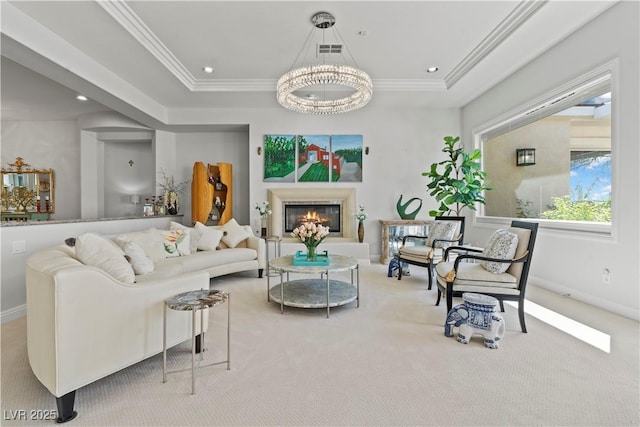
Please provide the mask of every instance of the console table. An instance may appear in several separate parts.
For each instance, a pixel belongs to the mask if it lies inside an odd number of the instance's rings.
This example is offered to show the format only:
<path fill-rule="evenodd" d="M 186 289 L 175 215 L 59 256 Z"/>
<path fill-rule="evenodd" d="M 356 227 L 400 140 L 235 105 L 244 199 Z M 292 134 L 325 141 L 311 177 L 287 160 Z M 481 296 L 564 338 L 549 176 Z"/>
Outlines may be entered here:
<path fill-rule="evenodd" d="M 380 220 L 382 234 L 381 239 L 381 252 L 380 263 L 387 264 L 389 260 L 395 256 L 399 245 L 405 235 L 427 235 L 429 230 L 429 225 L 433 224 L 433 220 Z"/>

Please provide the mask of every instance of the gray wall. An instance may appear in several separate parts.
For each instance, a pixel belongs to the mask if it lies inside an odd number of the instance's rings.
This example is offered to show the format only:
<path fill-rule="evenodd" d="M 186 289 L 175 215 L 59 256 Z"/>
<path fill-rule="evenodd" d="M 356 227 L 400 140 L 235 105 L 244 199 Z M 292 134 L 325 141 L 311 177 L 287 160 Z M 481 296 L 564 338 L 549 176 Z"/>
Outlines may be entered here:
<path fill-rule="evenodd" d="M 1 121 L 1 134 L 2 148 L 1 157 L 2 167 L 6 168 L 8 163 L 14 163 L 16 158 L 20 156 L 35 169 L 53 169 L 55 184 L 55 212 L 52 216 L 53 219 L 67 219 L 80 217 L 80 201 L 79 196 L 80 180 L 80 145 L 75 121 Z"/>

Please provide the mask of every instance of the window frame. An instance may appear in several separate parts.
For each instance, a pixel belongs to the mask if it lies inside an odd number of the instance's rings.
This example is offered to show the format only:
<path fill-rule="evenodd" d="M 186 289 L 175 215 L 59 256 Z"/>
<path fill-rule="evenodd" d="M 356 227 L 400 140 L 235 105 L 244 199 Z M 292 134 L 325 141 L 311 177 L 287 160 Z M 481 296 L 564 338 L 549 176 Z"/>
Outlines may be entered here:
<path fill-rule="evenodd" d="M 561 98 L 572 91 L 577 91 L 588 86 L 597 86 L 598 81 L 608 81 L 610 86 L 612 100 L 611 101 L 611 179 L 612 183 L 611 202 L 611 223 L 601 223 L 578 221 L 563 221 L 538 218 L 532 219 L 539 223 L 540 228 L 573 234 L 584 234 L 614 239 L 618 231 L 617 225 L 619 216 L 618 210 L 619 184 L 619 172 L 616 159 L 619 148 L 618 138 L 619 132 L 619 116 L 618 112 L 619 100 L 619 60 L 616 58 L 568 82 L 559 85 L 542 95 L 518 105 L 499 116 L 489 120 L 475 128 L 471 131 L 474 148 L 478 148 L 484 154 L 484 137 L 497 129 L 520 120 L 528 113 Z M 512 220 L 528 220 L 520 218 L 508 217 L 485 216 L 485 205 L 478 204 L 472 214 L 473 224 L 482 227 L 493 228 L 497 225 L 508 226 Z M 537 117 L 536 121 L 552 114 Z M 484 170 L 484 156 L 483 155 L 482 166 Z"/>

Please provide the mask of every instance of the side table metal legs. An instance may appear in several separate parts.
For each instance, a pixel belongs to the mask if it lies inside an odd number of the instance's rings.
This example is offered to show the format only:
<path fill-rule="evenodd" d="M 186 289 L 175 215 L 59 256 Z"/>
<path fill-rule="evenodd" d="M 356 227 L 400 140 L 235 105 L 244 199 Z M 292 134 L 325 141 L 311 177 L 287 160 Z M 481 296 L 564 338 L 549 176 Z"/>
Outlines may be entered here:
<path fill-rule="evenodd" d="M 226 363 L 227 365 L 227 370 L 231 370 L 230 359 L 231 354 L 230 343 L 230 338 L 231 334 L 230 329 L 231 312 L 230 305 L 230 294 L 226 293 L 227 313 L 227 329 L 226 338 L 227 344 L 226 360 L 218 362 L 214 362 L 207 365 L 200 364 L 204 359 L 204 353 L 205 349 L 204 344 L 204 315 L 203 310 L 211 308 L 207 304 L 193 303 L 189 309 L 192 314 L 191 325 L 192 329 L 191 340 L 191 380 L 192 390 L 191 394 L 194 395 L 196 391 L 196 379 L 195 375 L 196 365 L 196 348 L 197 330 L 196 326 L 197 318 L 197 313 L 200 312 L 200 323 L 201 345 L 199 369 L 200 368 Z M 185 371 L 186 369 L 177 370 L 169 372 L 167 369 L 167 313 L 170 306 L 165 302 L 164 306 L 163 325 L 163 383 L 167 383 L 167 374 L 172 373 Z"/>

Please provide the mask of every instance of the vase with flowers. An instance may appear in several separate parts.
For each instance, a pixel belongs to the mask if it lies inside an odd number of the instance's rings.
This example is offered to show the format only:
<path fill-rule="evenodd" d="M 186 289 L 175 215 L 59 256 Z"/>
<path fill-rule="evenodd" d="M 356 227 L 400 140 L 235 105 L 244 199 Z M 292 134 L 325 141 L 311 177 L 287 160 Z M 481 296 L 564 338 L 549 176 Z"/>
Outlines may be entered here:
<path fill-rule="evenodd" d="M 297 227 L 291 232 L 291 236 L 301 241 L 307 249 L 307 260 L 312 261 L 316 259 L 316 247 L 329 235 L 329 227 L 318 223 L 310 222 L 306 222 Z"/>
<path fill-rule="evenodd" d="M 270 202 L 266 201 L 255 204 L 255 209 L 259 212 L 261 219 L 261 237 L 266 238 L 268 233 L 267 232 L 268 216 L 271 215 L 272 211 L 270 207 Z"/>
<path fill-rule="evenodd" d="M 364 222 L 367 218 L 367 214 L 365 213 L 365 209 L 363 205 L 361 205 L 360 204 L 358 212 L 354 215 L 358 221 L 358 237 L 359 243 L 363 243 L 364 239 Z"/>

